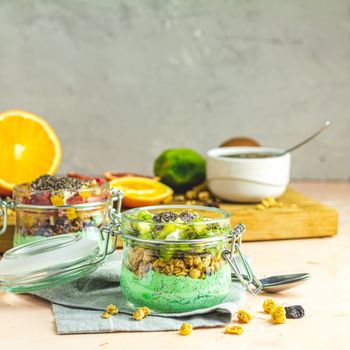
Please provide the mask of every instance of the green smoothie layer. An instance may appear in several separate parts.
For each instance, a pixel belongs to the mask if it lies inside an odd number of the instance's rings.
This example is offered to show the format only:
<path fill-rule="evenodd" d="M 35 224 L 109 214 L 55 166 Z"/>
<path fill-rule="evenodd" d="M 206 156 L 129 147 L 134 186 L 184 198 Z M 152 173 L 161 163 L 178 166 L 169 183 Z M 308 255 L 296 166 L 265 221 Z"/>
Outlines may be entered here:
<path fill-rule="evenodd" d="M 169 276 L 152 270 L 142 277 L 139 277 L 132 272 L 123 264 L 121 276 L 121 285 L 124 297 L 136 306 L 146 306 L 156 311 L 167 312 L 182 312 L 209 307 L 221 303 L 230 292 L 231 282 L 231 272 L 230 267 L 226 264 L 213 274 L 203 279 L 194 279 L 187 276 Z"/>

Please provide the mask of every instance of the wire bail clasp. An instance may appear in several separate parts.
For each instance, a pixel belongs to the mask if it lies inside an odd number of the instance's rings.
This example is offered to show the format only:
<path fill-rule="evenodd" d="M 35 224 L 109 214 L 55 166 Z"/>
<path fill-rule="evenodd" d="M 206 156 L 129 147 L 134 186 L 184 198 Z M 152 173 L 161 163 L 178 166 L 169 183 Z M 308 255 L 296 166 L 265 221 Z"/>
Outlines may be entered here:
<path fill-rule="evenodd" d="M 241 283 L 251 294 L 256 295 L 261 291 L 262 285 L 258 278 L 254 274 L 248 262 L 244 256 L 241 249 L 242 236 L 246 229 L 245 225 L 241 224 L 237 224 L 232 231 L 232 241 L 230 250 L 226 249 L 221 253 L 223 257 L 229 264 L 232 269 L 234 274 L 238 279 Z M 236 260 L 238 255 L 239 260 L 240 261 Z M 242 267 L 245 270 L 242 273 Z"/>
<path fill-rule="evenodd" d="M 13 202 L 10 200 L 2 200 L 0 197 L 0 217 L 3 217 L 3 222 L 2 226 L 0 230 L 0 235 L 4 234 L 6 232 L 8 225 L 8 209 L 13 209 L 15 206 L 14 202 Z"/>
<path fill-rule="evenodd" d="M 109 222 L 101 226 L 99 232 L 100 230 L 101 239 L 107 241 L 104 248 L 104 252 L 101 258 L 102 260 L 108 255 L 112 254 L 116 250 L 117 244 L 117 236 L 119 232 L 120 228 L 121 214 L 121 209 L 123 197 L 124 195 L 122 191 L 115 188 L 110 188 L 110 201 L 108 209 Z M 110 250 L 110 246 L 111 237 L 113 237 L 113 244 Z M 117 203 L 115 208 L 113 204 Z"/>

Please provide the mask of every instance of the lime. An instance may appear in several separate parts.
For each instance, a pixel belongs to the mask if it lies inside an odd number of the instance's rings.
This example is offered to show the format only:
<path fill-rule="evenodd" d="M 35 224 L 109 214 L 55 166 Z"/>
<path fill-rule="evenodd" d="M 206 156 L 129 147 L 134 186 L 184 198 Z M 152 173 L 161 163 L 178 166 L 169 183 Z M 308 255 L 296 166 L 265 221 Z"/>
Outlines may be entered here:
<path fill-rule="evenodd" d="M 165 150 L 155 161 L 154 166 L 154 171 L 155 175 L 160 177 L 161 181 L 171 187 L 178 192 L 183 192 L 201 183 L 205 180 L 205 159 L 198 153 L 192 149 L 182 148 Z"/>

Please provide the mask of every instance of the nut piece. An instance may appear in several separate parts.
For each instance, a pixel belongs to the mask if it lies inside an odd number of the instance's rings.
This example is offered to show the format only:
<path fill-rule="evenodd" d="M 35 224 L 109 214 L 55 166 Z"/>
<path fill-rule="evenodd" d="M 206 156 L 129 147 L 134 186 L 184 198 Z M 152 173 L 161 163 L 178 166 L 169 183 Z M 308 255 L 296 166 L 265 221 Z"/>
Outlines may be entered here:
<path fill-rule="evenodd" d="M 239 322 L 242 323 L 249 323 L 250 321 L 253 317 L 251 314 L 243 310 L 238 310 L 237 317 Z"/>
<path fill-rule="evenodd" d="M 225 333 L 230 334 L 241 335 L 243 332 L 244 331 L 242 327 L 238 325 L 229 325 L 225 327 Z"/>
<path fill-rule="evenodd" d="M 185 323 L 183 323 L 179 330 L 179 334 L 184 336 L 189 335 L 192 331 L 193 328 L 191 324 Z"/>
<path fill-rule="evenodd" d="M 258 210 L 265 210 L 265 206 L 263 204 L 259 204 L 257 205 L 256 205 L 255 209 Z"/>
<path fill-rule="evenodd" d="M 202 191 L 198 193 L 198 198 L 200 201 L 207 202 L 210 198 L 210 193 L 207 191 Z"/>
<path fill-rule="evenodd" d="M 263 308 L 266 313 L 271 314 L 273 310 L 274 310 L 277 305 L 277 304 L 273 299 L 270 298 L 266 299 L 263 303 Z"/>
<path fill-rule="evenodd" d="M 285 323 L 286 317 L 286 312 L 283 306 L 276 306 L 272 312 L 271 315 L 271 322 L 275 324 L 281 324 Z"/>
<path fill-rule="evenodd" d="M 106 312 L 105 312 L 103 313 L 102 313 L 101 317 L 106 319 L 110 318 L 110 314 Z"/>
<path fill-rule="evenodd" d="M 142 307 L 138 309 L 133 313 L 132 318 L 139 321 L 139 320 L 143 320 L 142 319 L 150 314 L 150 309 L 147 307 Z"/>
<path fill-rule="evenodd" d="M 189 273 L 189 277 L 193 278 L 191 279 L 196 279 L 200 278 L 201 274 L 201 271 L 198 269 L 192 268 Z"/>
<path fill-rule="evenodd" d="M 110 315 L 116 315 L 118 312 L 119 311 L 117 307 L 115 306 L 117 305 L 111 304 L 109 305 L 108 305 L 105 311 Z"/>

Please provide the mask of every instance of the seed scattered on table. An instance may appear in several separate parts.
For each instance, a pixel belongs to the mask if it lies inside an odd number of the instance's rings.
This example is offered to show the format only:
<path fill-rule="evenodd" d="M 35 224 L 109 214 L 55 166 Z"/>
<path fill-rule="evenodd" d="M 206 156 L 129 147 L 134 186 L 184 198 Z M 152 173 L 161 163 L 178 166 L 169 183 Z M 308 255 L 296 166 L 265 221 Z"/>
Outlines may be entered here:
<path fill-rule="evenodd" d="M 179 330 L 179 334 L 185 336 L 189 335 L 192 331 L 193 329 L 192 325 L 187 323 L 183 323 Z"/>
<path fill-rule="evenodd" d="M 150 314 L 150 309 L 147 307 L 142 307 L 138 309 L 133 313 L 132 318 L 139 321 L 139 320 L 143 320 L 142 319 Z"/>
<path fill-rule="evenodd" d="M 225 327 L 225 332 L 226 334 L 230 334 L 241 335 L 243 332 L 244 331 L 242 327 L 238 325 L 229 325 Z"/>
<path fill-rule="evenodd" d="M 266 299 L 263 303 L 263 308 L 266 313 L 271 314 L 277 305 L 277 303 L 271 298 Z"/>
<path fill-rule="evenodd" d="M 253 317 L 251 314 L 243 310 L 239 310 L 237 313 L 237 317 L 239 322 L 242 323 L 249 323 L 250 321 Z"/>

